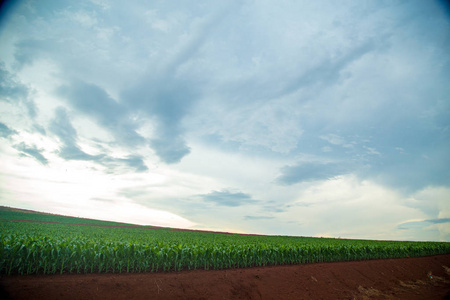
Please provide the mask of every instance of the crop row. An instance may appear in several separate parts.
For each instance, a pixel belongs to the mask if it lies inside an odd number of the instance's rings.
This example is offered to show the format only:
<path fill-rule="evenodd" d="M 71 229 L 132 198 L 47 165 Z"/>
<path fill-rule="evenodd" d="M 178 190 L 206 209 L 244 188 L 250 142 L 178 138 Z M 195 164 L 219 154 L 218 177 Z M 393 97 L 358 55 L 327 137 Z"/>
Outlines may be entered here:
<path fill-rule="evenodd" d="M 45 237 L 38 240 L 27 237 L 2 237 L 0 248 L 0 274 L 37 274 L 111 272 L 152 272 L 191 269 L 217 269 L 273 265 L 313 263 L 313 262 L 359 260 L 370 259 L 428 255 L 444 253 L 448 253 L 449 249 L 442 244 L 424 244 L 420 246 L 392 246 L 388 247 L 373 245 L 336 245 L 332 246 L 318 245 L 266 245 L 262 244 L 226 245 L 202 245 L 161 243 L 157 245 L 126 243 L 103 243 L 95 241 L 83 242 L 68 239 L 64 240 L 53 240 Z"/>
<path fill-rule="evenodd" d="M 165 231 L 91 227 L 81 226 L 49 224 L 33 224 L 17 222 L 4 222 L 0 227 L 0 274 L 37 274 L 111 272 L 115 273 L 126 272 L 153 272 L 179 270 L 240 268 L 245 267 L 339 261 L 421 256 L 450 253 L 450 243 L 391 242 L 281 237 L 262 237 Z"/>

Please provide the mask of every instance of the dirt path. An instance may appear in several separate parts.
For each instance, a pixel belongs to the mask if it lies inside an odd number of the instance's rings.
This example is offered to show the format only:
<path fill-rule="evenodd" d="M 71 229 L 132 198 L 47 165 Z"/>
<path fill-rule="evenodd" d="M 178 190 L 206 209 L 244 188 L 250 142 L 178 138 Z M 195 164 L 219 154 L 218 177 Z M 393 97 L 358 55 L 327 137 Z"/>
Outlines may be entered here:
<path fill-rule="evenodd" d="M 450 299 L 450 254 L 429 257 L 349 262 L 325 263 L 291 266 L 283 266 L 215 271 L 188 271 L 175 273 L 141 274 L 99 274 L 77 275 L 20 276 L 0 278 L 1 299 L 148 299 L 413 299 Z"/>

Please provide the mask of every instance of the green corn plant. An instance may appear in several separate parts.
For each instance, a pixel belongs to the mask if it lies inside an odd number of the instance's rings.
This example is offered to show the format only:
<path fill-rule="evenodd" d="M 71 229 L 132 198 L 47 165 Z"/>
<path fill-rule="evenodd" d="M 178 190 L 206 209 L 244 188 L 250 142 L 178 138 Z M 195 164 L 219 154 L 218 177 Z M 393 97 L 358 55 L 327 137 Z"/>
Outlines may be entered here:
<path fill-rule="evenodd" d="M 339 261 L 430 255 L 450 253 L 450 243 L 370 241 L 308 238 L 296 237 L 264 237 L 156 230 L 133 228 L 108 228 L 52 224 L 31 224 L 20 222 L 0 221 L 0 274 L 49 274 L 107 272 L 149 272 L 191 270 L 198 269 L 216 269 Z"/>

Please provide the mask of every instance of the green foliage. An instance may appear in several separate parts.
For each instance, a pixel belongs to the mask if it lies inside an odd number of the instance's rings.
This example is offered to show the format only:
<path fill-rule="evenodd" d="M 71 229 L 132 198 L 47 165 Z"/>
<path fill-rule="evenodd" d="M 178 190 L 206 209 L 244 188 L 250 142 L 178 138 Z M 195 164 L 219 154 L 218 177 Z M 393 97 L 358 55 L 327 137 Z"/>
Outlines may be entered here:
<path fill-rule="evenodd" d="M 450 253 L 450 243 L 426 242 L 398 242 L 294 237 L 272 236 L 253 236 L 151 229 L 143 227 L 129 228 L 82 226 L 62 224 L 18 222 L 17 221 L 0 221 L 0 274 L 47 274 L 109 272 L 115 273 L 130 272 L 150 272 L 209 269 L 241 268 L 245 267 L 323 262 L 421 256 Z"/>
<path fill-rule="evenodd" d="M 136 225 L 124 223 L 105 221 L 91 219 L 71 217 L 51 214 L 43 213 L 32 211 L 20 209 L 16 209 L 7 207 L 0 206 L 0 220 L 23 220 L 32 221 L 49 222 L 53 222 L 71 224 L 101 225 L 106 226 L 139 226 Z"/>

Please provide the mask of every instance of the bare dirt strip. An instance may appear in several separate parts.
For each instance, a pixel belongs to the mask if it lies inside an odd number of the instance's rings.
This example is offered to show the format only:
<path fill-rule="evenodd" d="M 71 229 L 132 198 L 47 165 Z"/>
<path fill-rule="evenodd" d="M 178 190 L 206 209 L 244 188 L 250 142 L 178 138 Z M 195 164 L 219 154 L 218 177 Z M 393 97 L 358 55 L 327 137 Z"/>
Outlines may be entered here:
<path fill-rule="evenodd" d="M 233 269 L 217 271 L 207 271 L 201 270 L 166 273 L 132 274 L 72 274 L 37 276 L 16 276 L 0 278 L 0 299 L 207 299 L 413 299 L 450 299 L 450 255 L 439 255 L 430 257 L 312 264 L 289 266 L 260 267 L 244 269 Z"/>

